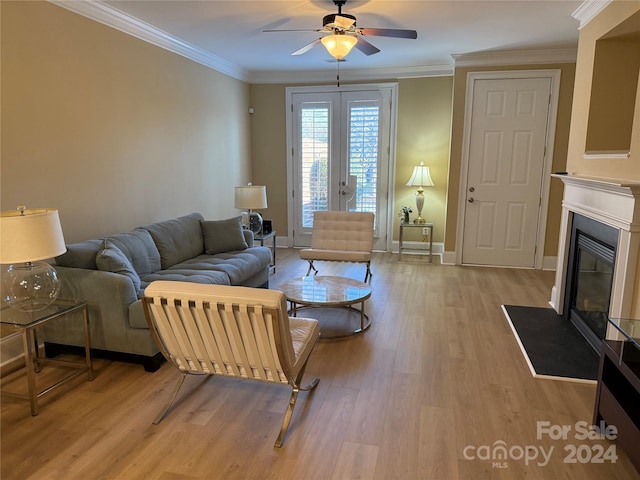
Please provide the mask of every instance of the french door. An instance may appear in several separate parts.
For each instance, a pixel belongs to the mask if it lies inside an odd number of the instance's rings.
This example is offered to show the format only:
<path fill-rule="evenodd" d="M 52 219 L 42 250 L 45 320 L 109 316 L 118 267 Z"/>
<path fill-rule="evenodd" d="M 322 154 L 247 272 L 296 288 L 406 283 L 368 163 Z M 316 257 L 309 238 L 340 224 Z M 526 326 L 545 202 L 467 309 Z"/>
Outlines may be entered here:
<path fill-rule="evenodd" d="M 375 214 L 374 249 L 386 250 L 387 238 L 387 221 L 390 161 L 391 153 L 391 114 L 393 91 L 392 87 L 377 87 L 366 90 L 361 89 L 344 91 L 344 87 L 338 91 L 309 91 L 305 89 L 288 89 L 290 96 L 289 142 L 291 147 L 290 177 L 292 181 L 289 234 L 294 246 L 302 247 L 310 245 L 314 211 L 340 211 L 371 212 Z"/>

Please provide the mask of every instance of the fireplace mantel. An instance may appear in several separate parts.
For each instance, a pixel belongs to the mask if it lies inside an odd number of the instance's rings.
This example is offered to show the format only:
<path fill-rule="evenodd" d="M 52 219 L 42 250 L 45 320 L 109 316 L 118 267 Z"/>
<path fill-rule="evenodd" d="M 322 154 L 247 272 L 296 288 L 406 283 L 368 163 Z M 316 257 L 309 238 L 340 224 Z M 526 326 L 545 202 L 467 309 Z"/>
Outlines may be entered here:
<path fill-rule="evenodd" d="M 551 293 L 550 304 L 558 314 L 563 314 L 567 265 L 573 213 L 579 214 L 615 228 L 619 231 L 609 314 L 610 318 L 629 318 L 631 314 L 640 246 L 640 182 L 567 174 L 553 174 L 552 177 L 561 179 L 564 184 L 564 191 L 555 283 Z"/>

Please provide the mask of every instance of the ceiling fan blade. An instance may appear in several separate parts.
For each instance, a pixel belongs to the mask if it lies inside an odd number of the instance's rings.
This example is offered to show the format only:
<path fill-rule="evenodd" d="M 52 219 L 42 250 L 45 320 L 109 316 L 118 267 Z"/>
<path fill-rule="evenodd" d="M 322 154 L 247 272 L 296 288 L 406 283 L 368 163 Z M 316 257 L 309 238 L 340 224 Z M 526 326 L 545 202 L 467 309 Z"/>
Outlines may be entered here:
<path fill-rule="evenodd" d="M 273 30 L 275 29 L 271 29 L 267 30 L 263 30 L 263 33 L 284 32 L 319 32 L 324 30 L 322 29 L 281 29 Z"/>
<path fill-rule="evenodd" d="M 374 36 L 380 36 L 400 38 L 413 39 L 417 39 L 417 32 L 414 30 L 392 29 L 370 28 L 358 28 L 358 32 L 363 35 Z"/>
<path fill-rule="evenodd" d="M 309 51 L 317 45 L 321 43 L 321 39 L 319 38 L 315 40 L 295 51 L 290 54 L 293 55 L 301 55 Z"/>
<path fill-rule="evenodd" d="M 335 18 L 334 22 L 336 26 L 342 29 L 348 30 L 350 28 L 355 24 L 355 19 L 349 18 L 345 16 L 340 15 L 336 15 Z"/>
<path fill-rule="evenodd" d="M 380 49 L 379 49 L 361 37 L 358 37 L 355 47 L 363 53 L 368 56 L 380 52 Z"/>

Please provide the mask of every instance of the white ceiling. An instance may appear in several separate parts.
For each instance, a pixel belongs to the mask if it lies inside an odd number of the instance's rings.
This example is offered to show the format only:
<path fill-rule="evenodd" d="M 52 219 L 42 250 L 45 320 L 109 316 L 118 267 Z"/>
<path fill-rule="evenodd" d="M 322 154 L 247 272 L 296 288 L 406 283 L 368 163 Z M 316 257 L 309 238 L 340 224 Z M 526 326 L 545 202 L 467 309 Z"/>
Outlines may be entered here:
<path fill-rule="evenodd" d="M 546 1 L 528 0 L 471 1 L 455 0 L 348 0 L 343 12 L 357 16 L 357 26 L 365 27 L 414 29 L 418 32 L 418 40 L 377 37 L 366 38 L 382 51 L 369 57 L 354 49 L 340 66 L 343 79 L 353 75 L 382 77 L 391 72 L 401 72 L 398 76 L 409 76 L 413 73 L 426 72 L 444 73 L 451 70 L 454 63 L 452 55 L 485 53 L 498 51 L 576 49 L 578 37 L 578 21 L 571 16 L 583 1 L 553 0 Z M 163 0 L 83 2 L 67 2 L 52 0 L 57 4 L 74 10 L 69 4 L 91 3 L 109 11 L 111 17 L 125 18 L 148 29 L 160 30 L 160 34 L 203 56 L 227 66 L 225 73 L 251 81 L 267 81 L 285 76 L 304 78 L 330 76 L 335 78 L 336 64 L 321 44 L 302 56 L 290 56 L 291 52 L 321 36 L 315 32 L 290 32 L 264 33 L 264 29 L 321 29 L 323 15 L 338 12 L 332 0 L 289 0 L 283 1 L 251 0 Z"/>

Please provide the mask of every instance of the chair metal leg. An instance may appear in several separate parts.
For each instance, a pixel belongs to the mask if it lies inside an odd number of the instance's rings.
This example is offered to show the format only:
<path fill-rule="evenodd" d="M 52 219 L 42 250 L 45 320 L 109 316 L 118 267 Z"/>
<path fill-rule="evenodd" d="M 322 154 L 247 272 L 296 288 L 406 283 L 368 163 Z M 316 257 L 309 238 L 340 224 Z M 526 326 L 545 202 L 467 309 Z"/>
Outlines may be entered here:
<path fill-rule="evenodd" d="M 299 391 L 309 391 L 314 389 L 319 384 L 319 378 L 315 378 L 307 385 L 303 387 L 299 386 L 306 368 L 306 364 L 305 364 L 298 375 L 294 385 L 292 385 L 292 392 L 279 434 L 274 445 L 275 448 L 280 448 L 282 445 L 290 424 Z"/>
<path fill-rule="evenodd" d="M 178 381 L 171 396 L 169 401 L 153 421 L 153 424 L 159 424 L 166 415 L 169 409 L 172 405 L 176 398 L 187 376 L 185 373 L 181 373 L 181 376 Z"/>
<path fill-rule="evenodd" d="M 309 267 L 307 271 L 305 276 L 309 276 L 309 275 L 312 270 L 314 271 L 314 275 L 317 275 L 318 271 L 313 264 L 313 260 L 308 260 L 309 264 Z"/>
<path fill-rule="evenodd" d="M 364 283 L 368 283 L 370 282 L 372 277 L 372 273 L 370 269 L 370 262 L 367 262 L 367 267 L 365 276 L 364 281 Z"/>

